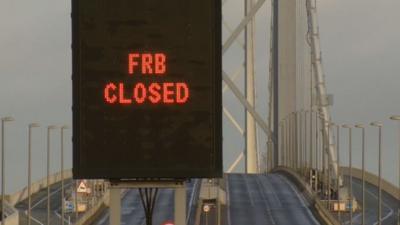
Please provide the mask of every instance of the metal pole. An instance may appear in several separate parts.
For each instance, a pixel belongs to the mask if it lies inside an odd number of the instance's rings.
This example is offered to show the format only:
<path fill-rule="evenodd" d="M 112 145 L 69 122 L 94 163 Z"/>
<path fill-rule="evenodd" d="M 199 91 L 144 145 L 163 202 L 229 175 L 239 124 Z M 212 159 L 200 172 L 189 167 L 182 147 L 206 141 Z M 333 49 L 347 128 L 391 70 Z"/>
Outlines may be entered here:
<path fill-rule="evenodd" d="M 281 153 L 280 151 L 279 155 L 281 159 L 281 164 L 279 165 L 284 166 L 284 152 L 286 147 L 285 132 L 285 124 L 283 120 L 280 122 L 282 123 L 281 127 L 282 125 L 281 136 Z"/>
<path fill-rule="evenodd" d="M 365 225 L 365 128 L 362 124 L 358 124 L 354 127 L 359 128 L 362 130 L 362 223 L 360 224 Z"/>
<path fill-rule="evenodd" d="M 183 184 L 182 187 L 177 187 L 175 190 L 175 212 L 174 210 L 175 225 L 185 225 L 186 219 L 186 188 Z M 217 201 L 219 201 L 218 198 Z"/>
<path fill-rule="evenodd" d="M 28 132 L 28 225 L 31 225 L 31 140 L 32 142 L 31 133 L 32 127 L 30 126 L 29 125 Z"/>
<path fill-rule="evenodd" d="M 381 211 L 382 205 L 382 179 L 381 175 L 382 167 L 381 169 L 382 163 L 382 128 L 383 124 L 380 122 L 373 122 L 369 124 L 372 126 L 377 127 L 378 127 L 379 135 L 379 144 L 378 149 L 379 159 L 378 174 L 379 179 L 378 186 L 379 191 L 378 192 L 378 225 L 381 225 L 382 223 L 382 209 Z"/>
<path fill-rule="evenodd" d="M 297 153 L 297 131 L 296 116 L 296 112 L 293 112 L 292 115 L 292 149 L 292 163 L 294 171 L 296 171 L 297 167 L 296 157 Z"/>
<path fill-rule="evenodd" d="M 309 166 L 310 171 L 312 170 L 313 166 L 313 112 L 311 108 L 310 111 L 310 139 L 309 150 L 310 148 L 309 153 L 309 157 L 310 163 L 309 161 L 310 168 Z M 312 93 L 312 89 L 311 87 L 311 91 Z M 312 80 L 311 77 L 310 79 Z M 312 109 L 312 106 L 311 107 Z"/>
<path fill-rule="evenodd" d="M 350 225 L 354 224 L 353 223 L 352 221 L 353 219 L 353 195 L 352 190 L 353 192 L 352 184 L 353 186 L 352 167 L 352 129 L 350 126 L 349 131 L 349 162 L 350 174 L 349 172 L 350 178 L 350 199 L 351 203 L 350 214 Z"/>
<path fill-rule="evenodd" d="M 341 224 L 341 220 L 340 205 L 340 170 L 340 149 L 339 151 L 340 147 L 340 127 L 341 126 L 337 125 L 337 140 L 336 138 L 337 146 L 337 164 L 338 170 L 337 168 L 338 173 L 337 174 L 337 181 L 336 179 L 337 185 L 337 197 L 339 209 L 338 212 L 338 218 L 339 224 Z"/>
<path fill-rule="evenodd" d="M 2 191 L 1 208 L 1 218 L 2 216 L 1 224 L 3 225 L 5 224 L 4 219 L 5 221 L 5 205 L 4 201 L 5 195 L 5 162 L 4 158 L 5 154 L 4 149 L 4 121 L 2 118 L 1 129 L 2 134 L 1 138 L 2 142 L 1 148 L 2 154 L 2 175 Z"/>
<path fill-rule="evenodd" d="M 60 152 L 61 156 L 61 224 L 64 225 L 64 218 L 65 214 L 64 203 L 64 148 L 63 144 L 64 140 L 64 127 L 62 127 L 61 130 L 61 142 L 61 148 Z"/>
<path fill-rule="evenodd" d="M 121 223 L 121 195 L 120 189 L 111 187 L 110 190 L 110 224 L 115 225 L 120 225 Z"/>
<path fill-rule="evenodd" d="M 279 20 L 279 0 L 273 0 L 273 36 L 272 40 L 273 44 L 272 58 L 273 72 L 273 103 L 274 127 L 278 127 L 279 115 Z M 274 134 L 274 148 L 275 152 L 274 157 L 274 164 L 277 165 L 278 163 L 278 141 L 277 143 L 278 137 L 278 132 L 274 130 L 273 136 Z"/>
<path fill-rule="evenodd" d="M 61 208 L 62 225 L 64 225 L 65 212 L 64 203 L 64 166 L 64 130 L 69 128 L 65 125 L 61 127 L 61 164 L 61 205 L 62 203 Z"/>
<path fill-rule="evenodd" d="M 326 150 L 326 135 L 324 135 L 325 128 L 326 124 L 325 125 L 326 121 L 322 117 L 320 118 L 322 121 L 321 131 L 322 145 L 321 153 L 322 159 L 322 196 L 323 196 L 325 200 L 327 196 L 326 195 Z"/>
<path fill-rule="evenodd" d="M 318 112 L 315 112 L 315 134 L 316 132 L 315 141 L 315 147 L 316 145 L 315 152 L 315 177 L 315 191 L 318 192 L 318 185 L 319 175 L 318 177 L 319 171 L 319 153 L 318 155 L 319 149 L 319 143 L 318 138 L 319 140 L 318 133 Z"/>
<path fill-rule="evenodd" d="M 292 129 L 291 127 L 292 133 L 291 131 L 292 137 L 292 150 L 291 154 L 292 168 L 294 170 L 296 170 L 296 162 L 295 158 L 296 146 L 296 127 L 295 112 L 292 112 L 292 116 L 291 114 L 292 120 Z"/>
<path fill-rule="evenodd" d="M 379 223 L 377 224 L 381 225 L 382 223 L 382 128 L 383 127 L 379 126 L 379 213 L 378 211 L 379 217 Z"/>
<path fill-rule="evenodd" d="M 353 192 L 352 185 L 352 127 L 349 125 L 343 125 L 344 128 L 348 128 L 349 132 L 349 183 L 350 189 L 349 193 L 350 209 L 350 225 L 354 224 L 353 223 L 353 197 L 352 190 Z"/>
<path fill-rule="evenodd" d="M 289 120 L 288 116 L 285 120 L 286 134 L 286 141 L 285 158 L 285 166 L 288 167 L 289 167 L 289 154 L 290 144 L 289 127 Z"/>
<path fill-rule="evenodd" d="M 32 161 L 32 128 L 37 127 L 39 127 L 39 124 L 35 123 L 31 123 L 33 124 L 29 124 L 28 131 L 28 225 L 32 224 L 31 223 L 31 187 Z"/>
<path fill-rule="evenodd" d="M 50 225 L 50 184 L 49 180 L 50 174 L 50 129 L 48 126 L 47 135 L 47 184 L 47 220 L 47 225 Z"/>
<path fill-rule="evenodd" d="M 366 208 L 365 199 L 365 128 L 362 128 L 362 216 L 362 225 L 365 225 L 365 206 Z"/>
<path fill-rule="evenodd" d="M 331 201 L 331 164 L 331 158 L 329 153 L 328 152 L 330 145 L 330 140 L 329 142 L 330 136 L 330 132 L 331 124 L 328 123 L 328 131 L 327 135 L 328 141 L 326 151 L 328 159 L 327 164 L 327 177 L 328 193 L 327 191 L 328 197 L 328 208 L 330 211 Z"/>
<path fill-rule="evenodd" d="M 398 134 L 399 148 L 398 155 L 399 159 L 398 164 L 398 185 L 399 183 L 398 189 L 399 187 L 398 195 L 398 199 L 400 202 L 400 121 L 400 115 L 396 115 L 398 116 L 391 116 L 390 119 L 398 122 Z M 397 220 L 397 224 L 400 225 L 400 206 L 398 209 Z"/>
<path fill-rule="evenodd" d="M 308 110 L 304 111 L 304 148 L 303 146 L 304 152 L 304 165 L 302 166 L 304 166 L 303 170 L 304 168 L 303 174 L 306 180 L 307 174 L 307 168 L 308 164 L 307 159 L 307 154 L 309 151 L 307 149 L 307 111 Z"/>
<path fill-rule="evenodd" d="M 1 151 L 2 163 L 1 167 L 2 183 L 1 185 L 2 189 L 1 193 L 2 197 L 1 202 L 1 224 L 4 225 L 5 223 L 5 122 L 15 121 L 14 120 L 14 118 L 10 117 L 3 117 L 5 118 L 1 118 Z"/>

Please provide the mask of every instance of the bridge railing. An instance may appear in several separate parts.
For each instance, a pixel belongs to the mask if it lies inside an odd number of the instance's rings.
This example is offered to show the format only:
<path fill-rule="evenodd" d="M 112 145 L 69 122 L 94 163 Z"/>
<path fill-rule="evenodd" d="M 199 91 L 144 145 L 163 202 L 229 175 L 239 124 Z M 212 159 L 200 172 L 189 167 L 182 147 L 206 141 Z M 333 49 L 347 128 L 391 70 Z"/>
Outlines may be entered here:
<path fill-rule="evenodd" d="M 57 173 L 52 174 L 49 179 L 49 184 L 47 184 L 47 178 L 43 178 L 31 184 L 31 194 L 34 194 L 45 188 L 49 185 L 51 186 L 52 185 L 61 181 L 61 172 L 57 172 Z M 28 198 L 28 187 L 24 187 L 24 188 L 12 194 L 8 195 L 5 196 L 6 201 L 12 205 L 14 205 Z M 70 169 L 68 170 L 64 170 L 63 173 L 64 179 L 71 179 L 72 177 L 72 170 Z"/>

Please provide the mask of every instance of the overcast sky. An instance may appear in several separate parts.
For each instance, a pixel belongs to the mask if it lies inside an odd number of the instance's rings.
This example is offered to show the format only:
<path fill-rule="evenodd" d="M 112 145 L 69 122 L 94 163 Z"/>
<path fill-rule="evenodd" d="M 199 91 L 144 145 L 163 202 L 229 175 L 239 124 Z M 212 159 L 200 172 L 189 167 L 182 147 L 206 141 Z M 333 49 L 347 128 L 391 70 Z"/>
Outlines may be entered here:
<path fill-rule="evenodd" d="M 6 125 L 6 146 L 7 192 L 13 192 L 26 184 L 27 123 L 38 122 L 44 126 L 34 132 L 34 181 L 45 175 L 45 145 L 46 131 L 43 127 L 52 124 L 71 124 L 71 54 L 70 1 L 38 0 L 33 1 L 23 0 L 1 0 L 0 9 L 0 116 L 12 115 L 17 120 Z M 396 165 L 397 154 L 395 138 L 396 130 L 394 125 L 388 121 L 388 115 L 400 113 L 400 75 L 400 31 L 398 24 L 400 20 L 400 0 L 318 0 L 324 65 L 326 75 L 328 92 L 334 95 L 335 100 L 332 112 L 334 120 L 341 123 L 368 122 L 374 120 L 385 120 L 385 164 Z M 268 56 L 269 50 L 270 2 L 268 1 L 257 15 L 256 60 L 257 98 L 258 110 L 266 118 Z M 230 165 L 243 148 L 243 141 L 232 125 L 224 117 L 224 128 L 225 168 Z M 224 7 L 224 17 L 233 28 L 239 23 L 243 14 L 242 0 L 229 0 Z M 224 67 L 227 72 L 233 73 L 242 61 L 239 45 L 235 45 L 224 57 Z M 239 122 L 243 124 L 243 110 L 228 90 L 224 95 L 225 104 L 232 112 Z M 59 130 L 52 137 L 52 171 L 59 169 Z M 370 156 L 368 167 L 372 170 L 376 169 L 374 150 L 372 146 L 368 150 Z M 66 145 L 68 150 L 67 165 L 71 166 L 71 143 L 69 130 Z M 395 181 L 394 168 L 386 166 L 384 172 L 388 179 Z M 370 140 L 375 138 L 374 133 L 369 131 Z M 228 31 L 224 28 L 224 38 Z M 260 141 L 260 148 L 265 145 Z"/>

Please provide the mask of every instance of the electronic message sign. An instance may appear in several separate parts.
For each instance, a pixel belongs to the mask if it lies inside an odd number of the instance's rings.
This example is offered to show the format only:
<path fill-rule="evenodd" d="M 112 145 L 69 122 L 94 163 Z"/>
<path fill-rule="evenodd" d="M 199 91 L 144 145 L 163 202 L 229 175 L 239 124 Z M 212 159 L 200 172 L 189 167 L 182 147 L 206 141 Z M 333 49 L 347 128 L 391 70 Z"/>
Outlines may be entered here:
<path fill-rule="evenodd" d="M 107 0 L 94 1 L 86 0 L 72 0 L 72 10 L 73 90 L 73 170 L 74 178 L 96 179 L 169 178 L 218 177 L 222 176 L 222 152 L 221 27 L 221 1 L 211 0 Z"/>

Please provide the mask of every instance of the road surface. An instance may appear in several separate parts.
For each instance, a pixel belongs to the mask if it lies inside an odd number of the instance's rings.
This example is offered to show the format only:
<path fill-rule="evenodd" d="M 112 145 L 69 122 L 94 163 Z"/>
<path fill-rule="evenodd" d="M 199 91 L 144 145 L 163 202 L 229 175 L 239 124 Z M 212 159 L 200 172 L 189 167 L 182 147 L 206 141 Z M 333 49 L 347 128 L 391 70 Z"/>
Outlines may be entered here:
<path fill-rule="evenodd" d="M 258 175 L 230 174 L 227 181 L 228 206 L 227 207 L 227 224 L 232 225 L 316 225 L 320 224 L 314 217 L 310 211 L 309 206 L 298 192 L 293 184 L 283 176 L 278 174 Z"/>
<path fill-rule="evenodd" d="M 366 190 L 365 194 L 366 202 L 366 210 L 365 208 L 366 216 L 365 214 L 366 225 L 373 225 L 377 224 L 378 218 L 378 188 L 371 184 L 366 182 Z M 399 201 L 394 198 L 386 192 L 382 191 L 382 225 L 397 225 L 397 211 L 400 205 Z M 362 181 L 359 179 L 353 177 L 353 195 L 357 200 L 359 204 L 362 204 Z M 353 224 L 361 224 L 362 216 L 361 212 L 356 212 L 353 216 Z M 348 176 L 345 175 L 344 184 L 348 184 Z M 345 221 L 344 224 L 349 224 L 349 221 Z"/>
<path fill-rule="evenodd" d="M 46 224 L 47 216 L 47 188 L 45 188 L 32 195 L 31 202 L 32 213 L 31 220 L 31 225 L 41 225 Z M 51 225 L 57 225 L 61 224 L 61 218 L 60 214 L 61 204 L 61 181 L 50 186 L 50 205 L 51 211 L 50 209 L 51 214 L 50 215 Z M 27 199 L 23 201 L 16 204 L 15 208 L 20 211 L 20 225 L 24 225 L 28 223 L 27 218 L 28 201 Z M 65 189 L 72 188 L 73 181 L 70 179 L 64 181 Z M 71 221 L 74 221 L 74 215 L 70 215 L 72 216 Z M 68 214 L 65 215 L 68 216 Z"/>

